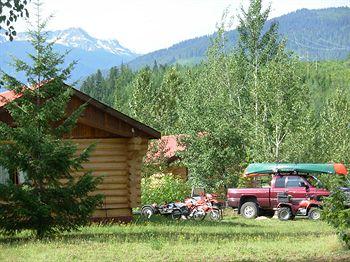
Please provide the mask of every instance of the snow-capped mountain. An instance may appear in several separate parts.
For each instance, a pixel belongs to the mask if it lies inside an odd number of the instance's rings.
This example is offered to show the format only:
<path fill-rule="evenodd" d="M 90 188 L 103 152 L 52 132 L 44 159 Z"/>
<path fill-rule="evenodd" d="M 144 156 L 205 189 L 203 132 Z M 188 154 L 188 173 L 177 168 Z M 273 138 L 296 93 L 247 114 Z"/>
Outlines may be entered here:
<path fill-rule="evenodd" d="M 98 39 L 91 36 L 81 28 L 71 28 L 64 30 L 48 31 L 48 41 L 50 42 L 55 41 L 55 49 L 60 52 L 64 52 L 66 49 L 71 50 L 66 58 L 66 62 L 79 61 L 72 74 L 72 79 L 77 80 L 83 78 L 99 69 L 108 69 L 113 66 L 117 66 L 122 63 L 126 63 L 138 56 L 137 54 L 124 47 L 115 39 L 107 40 Z M 12 69 L 8 67 L 7 63 L 11 60 L 10 56 L 13 55 L 21 59 L 27 60 L 27 53 L 32 51 L 32 47 L 28 41 L 29 37 L 27 33 L 19 33 L 11 43 L 6 37 L 0 33 L 0 68 L 7 72 L 14 73 Z"/>
<path fill-rule="evenodd" d="M 72 48 L 79 48 L 88 51 L 104 50 L 111 53 L 118 55 L 129 55 L 134 57 L 135 53 L 124 47 L 119 44 L 118 40 L 114 39 L 103 40 L 92 37 L 87 32 L 80 28 L 71 28 L 63 30 L 48 31 L 48 42 L 54 41 L 58 44 Z M 27 33 L 20 32 L 15 38 L 15 41 L 28 41 L 29 37 Z M 0 43 L 6 41 L 6 37 L 2 35 L 2 40 L 0 37 Z"/>
<path fill-rule="evenodd" d="M 74 48 L 75 47 L 79 47 L 87 51 L 94 51 L 99 49 L 103 49 L 117 55 L 120 54 L 135 56 L 135 54 L 128 49 L 120 45 L 120 44 L 116 39 L 104 40 L 97 39 L 90 36 L 85 31 L 80 28 L 72 28 L 65 30 L 61 30 L 52 32 L 50 36 L 50 40 L 57 39 L 57 43 L 70 47 Z"/>

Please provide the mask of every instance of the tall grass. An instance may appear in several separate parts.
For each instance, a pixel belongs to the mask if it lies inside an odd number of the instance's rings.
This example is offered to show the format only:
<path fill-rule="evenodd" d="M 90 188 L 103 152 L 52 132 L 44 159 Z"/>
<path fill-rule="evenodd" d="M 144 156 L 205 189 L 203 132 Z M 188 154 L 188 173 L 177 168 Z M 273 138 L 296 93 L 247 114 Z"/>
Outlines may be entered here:
<path fill-rule="evenodd" d="M 235 216 L 231 216 L 219 222 L 204 221 L 200 222 L 190 221 L 173 221 L 162 218 L 156 218 L 151 221 L 136 219 L 133 223 L 117 225 L 94 225 L 82 228 L 79 232 L 69 233 L 39 241 L 34 239 L 28 232 L 16 237 L 0 236 L 0 261 L 132 261 L 269 261 L 333 261 L 350 260 L 350 252 L 343 248 L 331 228 L 322 222 L 316 222 L 303 219 L 287 222 L 281 222 L 275 219 L 259 220 L 246 220 Z"/>

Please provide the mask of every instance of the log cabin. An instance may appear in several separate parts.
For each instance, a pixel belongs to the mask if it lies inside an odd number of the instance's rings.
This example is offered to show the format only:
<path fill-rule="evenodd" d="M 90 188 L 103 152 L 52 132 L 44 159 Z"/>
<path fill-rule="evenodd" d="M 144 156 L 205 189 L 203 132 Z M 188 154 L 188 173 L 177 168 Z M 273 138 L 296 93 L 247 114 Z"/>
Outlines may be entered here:
<path fill-rule="evenodd" d="M 78 90 L 73 88 L 73 94 L 71 99 L 67 106 L 67 112 L 71 113 L 81 105 L 87 102 L 87 106 L 70 135 L 64 138 L 69 139 L 76 143 L 79 152 L 92 143 L 96 143 L 96 147 L 90 156 L 89 161 L 83 165 L 83 169 L 73 174 L 75 176 L 79 176 L 88 171 L 92 171 L 94 175 L 99 176 L 103 175 L 103 181 L 98 187 L 96 192 L 104 195 L 103 205 L 93 213 L 93 220 L 98 221 L 112 220 L 129 221 L 132 219 L 132 208 L 140 206 L 141 192 L 141 168 L 143 158 L 147 151 L 149 139 L 159 139 L 161 135 L 159 132 L 144 124 L 135 120 L 120 112 L 98 101 Z M 4 106 L 10 101 L 17 98 L 12 91 L 7 91 L 0 94 L 0 121 L 11 124 L 11 117 Z"/>

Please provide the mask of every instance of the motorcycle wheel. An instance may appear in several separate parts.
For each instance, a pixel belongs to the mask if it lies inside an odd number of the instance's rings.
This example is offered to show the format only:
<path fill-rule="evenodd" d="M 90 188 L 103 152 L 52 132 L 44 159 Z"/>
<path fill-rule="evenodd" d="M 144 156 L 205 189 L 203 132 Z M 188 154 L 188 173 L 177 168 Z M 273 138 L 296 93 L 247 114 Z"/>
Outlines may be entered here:
<path fill-rule="evenodd" d="M 171 214 L 171 218 L 174 220 L 178 220 L 181 219 L 182 213 L 180 209 L 174 209 Z"/>
<path fill-rule="evenodd" d="M 211 210 L 209 214 L 209 216 L 210 220 L 217 221 L 221 220 L 222 218 L 221 212 L 220 210 L 215 208 L 216 209 Z"/>
<path fill-rule="evenodd" d="M 197 221 L 201 221 L 205 218 L 206 214 L 203 210 L 195 210 L 193 214 L 193 219 Z"/>

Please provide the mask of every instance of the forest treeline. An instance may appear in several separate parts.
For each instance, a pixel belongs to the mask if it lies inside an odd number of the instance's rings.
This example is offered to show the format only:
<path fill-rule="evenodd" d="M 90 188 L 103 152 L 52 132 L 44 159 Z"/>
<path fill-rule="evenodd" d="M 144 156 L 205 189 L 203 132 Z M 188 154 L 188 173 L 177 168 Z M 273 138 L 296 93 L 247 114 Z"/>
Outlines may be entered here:
<path fill-rule="evenodd" d="M 215 188 L 225 185 L 237 185 L 239 172 L 250 162 L 277 161 L 308 162 L 339 162 L 350 163 L 350 60 L 340 61 L 306 62 L 286 49 L 286 42 L 278 33 L 278 24 L 272 23 L 265 29 L 269 9 L 263 10 L 258 0 L 245 11 L 243 9 L 239 17 L 238 40 L 232 52 L 227 52 L 228 39 L 223 22 L 206 53 L 206 59 L 196 66 L 160 65 L 155 62 L 152 67 L 147 66 L 134 73 L 127 65 L 111 68 L 106 75 L 99 71 L 85 80 L 81 87 L 82 91 L 128 115 L 162 132 L 163 135 L 174 134 L 187 134 L 181 142 L 186 144 L 187 150 L 181 154 L 183 163 L 190 168 L 190 181 L 194 184 Z"/>

